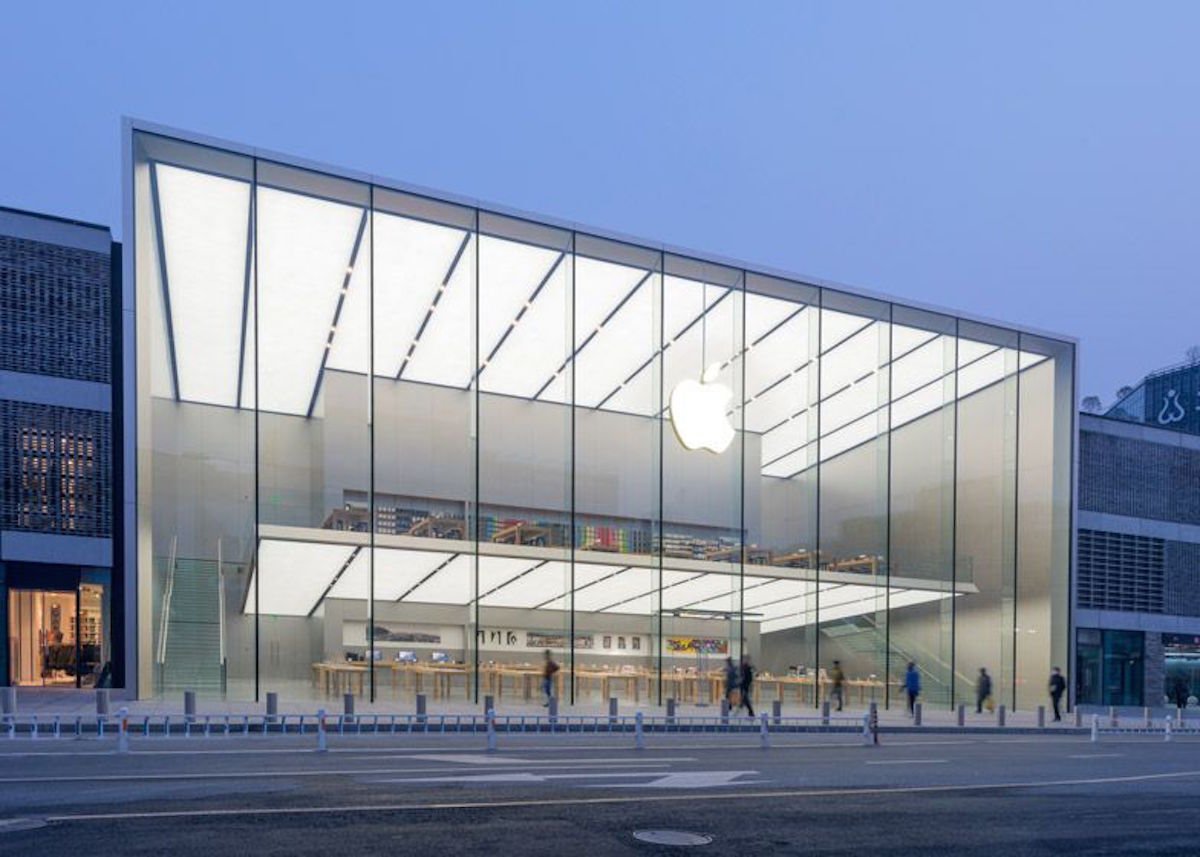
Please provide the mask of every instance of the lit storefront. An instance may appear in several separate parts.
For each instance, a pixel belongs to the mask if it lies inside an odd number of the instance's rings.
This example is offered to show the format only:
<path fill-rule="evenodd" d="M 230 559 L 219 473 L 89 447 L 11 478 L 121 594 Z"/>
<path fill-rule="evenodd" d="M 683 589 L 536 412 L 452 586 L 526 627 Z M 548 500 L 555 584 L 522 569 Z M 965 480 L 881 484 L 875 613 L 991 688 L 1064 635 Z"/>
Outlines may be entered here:
<path fill-rule="evenodd" d="M 910 659 L 921 667 L 928 702 L 970 699 L 979 666 L 995 674 L 999 699 L 1025 708 L 1041 702 L 1050 665 L 1068 662 L 1074 348 L 1070 343 L 363 181 L 135 128 L 131 132 L 130 230 L 137 305 L 138 693 L 145 697 L 189 687 L 235 699 L 320 697 L 347 689 L 381 701 L 422 692 L 462 704 L 492 694 L 520 705 L 547 648 L 561 665 L 558 694 L 565 704 L 589 705 L 613 694 L 643 704 L 715 701 L 724 657 L 748 655 L 759 669 L 758 693 L 789 708 L 816 704 L 835 658 L 850 678 L 850 698 L 888 698 Z"/>

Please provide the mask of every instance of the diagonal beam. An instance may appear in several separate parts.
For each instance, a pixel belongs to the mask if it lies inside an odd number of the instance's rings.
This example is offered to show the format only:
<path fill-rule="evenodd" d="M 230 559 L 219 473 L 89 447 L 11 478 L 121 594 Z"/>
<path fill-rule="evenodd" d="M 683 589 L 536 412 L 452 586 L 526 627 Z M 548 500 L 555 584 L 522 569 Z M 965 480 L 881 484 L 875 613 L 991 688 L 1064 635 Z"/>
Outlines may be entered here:
<path fill-rule="evenodd" d="M 253 273 L 254 233 L 256 194 L 252 185 L 248 189 L 248 209 L 246 243 L 243 296 L 241 318 L 241 328 L 238 363 L 237 396 L 234 405 L 240 409 L 242 405 L 243 381 L 245 370 L 245 359 L 249 309 L 251 301 L 251 289 Z M 257 406 L 257 390 L 255 390 L 255 403 Z"/>
<path fill-rule="evenodd" d="M 305 616 L 311 618 L 316 611 L 328 596 L 339 580 L 348 569 L 362 549 L 362 546 L 355 546 L 348 558 L 344 561 L 324 591 Z"/>
<path fill-rule="evenodd" d="M 306 418 L 312 417 L 323 380 L 324 373 L 349 288 L 367 225 L 369 213 L 365 208 L 362 213 L 347 268 L 343 276 L 343 282 L 340 289 L 330 329 L 323 353 L 306 414 Z"/>

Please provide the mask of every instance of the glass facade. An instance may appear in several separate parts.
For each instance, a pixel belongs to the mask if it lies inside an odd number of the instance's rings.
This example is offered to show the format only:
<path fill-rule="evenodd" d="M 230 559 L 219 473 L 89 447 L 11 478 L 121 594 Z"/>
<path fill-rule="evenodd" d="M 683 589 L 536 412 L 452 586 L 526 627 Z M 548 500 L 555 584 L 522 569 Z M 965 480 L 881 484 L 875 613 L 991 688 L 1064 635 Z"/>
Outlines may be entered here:
<path fill-rule="evenodd" d="M 896 703 L 906 663 L 917 663 L 928 704 L 973 700 L 975 674 L 988 667 L 999 701 L 1024 708 L 1040 703 L 1047 673 L 1068 656 L 1074 353 L 1072 344 L 225 150 L 135 130 L 131 195 L 137 306 L 139 695 L 152 696 L 186 687 L 243 700 L 278 690 L 284 698 L 313 699 L 348 691 L 385 702 L 424 693 L 444 704 L 537 704 L 544 652 L 560 665 L 551 687 L 562 705 L 599 706 L 611 695 L 638 704 L 716 704 L 723 694 L 724 659 L 748 657 L 757 669 L 756 701 L 796 710 L 828 699 L 834 662 L 845 672 L 847 701 Z"/>

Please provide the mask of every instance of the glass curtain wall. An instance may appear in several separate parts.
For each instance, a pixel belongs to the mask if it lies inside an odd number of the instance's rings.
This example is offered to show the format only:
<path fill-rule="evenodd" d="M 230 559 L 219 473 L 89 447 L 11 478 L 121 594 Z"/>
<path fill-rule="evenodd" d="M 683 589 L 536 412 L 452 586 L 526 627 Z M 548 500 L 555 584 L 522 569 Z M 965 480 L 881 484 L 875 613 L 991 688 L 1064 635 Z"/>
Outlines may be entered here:
<path fill-rule="evenodd" d="M 726 659 L 754 665 L 754 706 L 902 704 L 905 664 L 915 663 L 928 705 L 973 704 L 980 667 L 992 674 L 994 701 L 1029 708 L 1041 701 L 1049 667 L 1067 662 L 1074 353 L 1070 344 L 252 157 L 136 132 L 132 196 L 138 312 L 139 693 L 152 696 L 187 689 L 244 700 L 277 690 L 286 698 L 322 700 L 347 692 L 408 707 L 420 693 L 434 706 L 541 706 L 544 652 L 558 664 L 551 693 L 563 705 L 719 705 L 727 688 Z"/>

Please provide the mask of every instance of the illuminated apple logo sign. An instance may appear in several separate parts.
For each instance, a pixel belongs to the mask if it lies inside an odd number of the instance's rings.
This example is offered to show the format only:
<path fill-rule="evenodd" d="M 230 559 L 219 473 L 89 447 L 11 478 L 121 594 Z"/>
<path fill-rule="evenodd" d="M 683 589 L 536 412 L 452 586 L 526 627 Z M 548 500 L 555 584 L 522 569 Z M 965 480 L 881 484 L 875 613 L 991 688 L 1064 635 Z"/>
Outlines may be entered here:
<path fill-rule="evenodd" d="M 681 444 L 689 450 L 705 449 L 718 454 L 726 450 L 734 437 L 735 432 L 727 417 L 727 405 L 733 393 L 727 386 L 714 382 L 721 369 L 720 364 L 713 364 L 706 369 L 701 380 L 687 379 L 679 383 L 673 390 L 670 397 L 671 424 Z"/>

